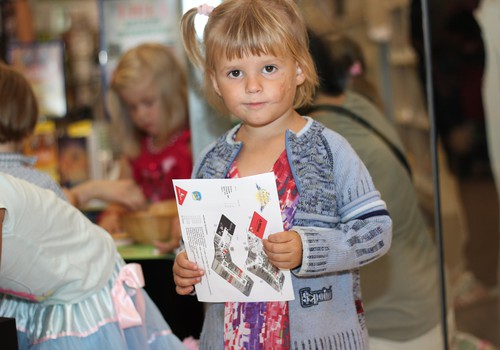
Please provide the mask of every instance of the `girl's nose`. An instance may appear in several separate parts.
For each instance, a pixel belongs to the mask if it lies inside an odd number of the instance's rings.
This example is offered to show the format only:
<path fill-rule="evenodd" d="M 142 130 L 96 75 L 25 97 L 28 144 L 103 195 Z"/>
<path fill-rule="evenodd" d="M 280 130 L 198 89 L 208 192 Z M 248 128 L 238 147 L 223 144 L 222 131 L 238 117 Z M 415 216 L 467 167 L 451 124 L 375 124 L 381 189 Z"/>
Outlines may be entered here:
<path fill-rule="evenodd" d="M 136 111 L 136 114 L 138 118 L 143 119 L 147 116 L 147 109 L 143 106 L 139 106 Z"/>
<path fill-rule="evenodd" d="M 262 91 L 262 86 L 258 77 L 253 77 L 249 76 L 248 78 L 247 76 L 246 88 L 246 92 L 249 93 L 257 93 Z"/>

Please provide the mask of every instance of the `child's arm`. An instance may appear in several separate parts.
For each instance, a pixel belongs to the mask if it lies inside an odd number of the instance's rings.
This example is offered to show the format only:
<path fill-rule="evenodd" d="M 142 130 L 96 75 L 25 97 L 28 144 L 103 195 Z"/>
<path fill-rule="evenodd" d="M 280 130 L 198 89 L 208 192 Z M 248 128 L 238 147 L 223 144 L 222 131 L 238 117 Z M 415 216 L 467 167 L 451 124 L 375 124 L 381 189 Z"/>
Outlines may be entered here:
<path fill-rule="evenodd" d="M 194 290 L 194 285 L 200 282 L 201 278 L 204 274 L 203 270 L 199 268 L 197 264 L 188 260 L 186 251 L 181 251 L 177 256 L 174 262 L 173 270 L 174 280 L 176 287 L 176 292 L 180 295 L 186 295 L 191 294 Z"/>
<path fill-rule="evenodd" d="M 99 199 L 108 202 L 116 202 L 132 210 L 136 210 L 144 208 L 146 201 L 140 187 L 138 187 L 132 179 L 119 179 L 117 180 L 90 180 L 82 183 L 70 189 L 65 189 L 65 193 L 72 204 L 78 207 L 82 207 L 89 201 L 92 199 Z"/>
<path fill-rule="evenodd" d="M 385 203 L 376 189 L 368 171 L 348 142 L 332 133 L 324 133 L 330 140 L 332 158 L 330 170 L 322 173 L 311 174 L 312 179 L 307 179 L 315 186 L 308 186 L 312 199 L 316 196 L 324 200 L 331 198 L 331 202 L 321 204 L 321 212 L 316 211 L 314 205 L 304 204 L 301 212 L 297 212 L 300 218 L 295 223 L 292 229 L 300 235 L 302 243 L 302 262 L 299 269 L 292 271 L 298 276 L 312 276 L 341 271 L 356 269 L 373 261 L 387 253 L 390 247 L 392 238 L 392 221 L 386 209 Z"/>
<path fill-rule="evenodd" d="M 292 227 L 300 236 L 303 244 L 302 259 L 300 269 L 293 271 L 297 276 L 313 276 L 322 274 L 349 270 L 358 268 L 375 260 L 387 253 L 390 247 L 392 227 L 390 216 L 380 216 L 367 219 L 354 219 L 345 224 L 342 223 L 333 228 L 311 227 Z"/>

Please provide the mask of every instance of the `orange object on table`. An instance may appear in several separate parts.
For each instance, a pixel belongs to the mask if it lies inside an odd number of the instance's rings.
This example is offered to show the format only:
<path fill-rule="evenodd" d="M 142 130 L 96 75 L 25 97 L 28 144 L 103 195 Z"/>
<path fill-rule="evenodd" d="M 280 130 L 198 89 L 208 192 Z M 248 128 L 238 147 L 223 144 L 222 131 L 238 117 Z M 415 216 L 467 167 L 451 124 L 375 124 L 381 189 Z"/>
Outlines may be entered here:
<path fill-rule="evenodd" d="M 121 215 L 120 219 L 123 230 L 136 242 L 143 244 L 153 244 L 154 241 L 166 241 L 170 240 L 171 236 L 172 223 L 173 219 L 177 217 L 177 206 L 175 200 L 169 200 L 151 204 L 147 210 L 131 212 Z"/>

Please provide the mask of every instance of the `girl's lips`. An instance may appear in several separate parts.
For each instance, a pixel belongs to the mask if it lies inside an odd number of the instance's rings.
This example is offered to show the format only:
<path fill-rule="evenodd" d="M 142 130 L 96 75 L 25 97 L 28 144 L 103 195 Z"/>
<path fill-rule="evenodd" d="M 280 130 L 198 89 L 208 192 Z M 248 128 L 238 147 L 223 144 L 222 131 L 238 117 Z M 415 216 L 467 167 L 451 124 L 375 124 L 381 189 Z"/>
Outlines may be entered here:
<path fill-rule="evenodd" d="M 152 135 L 153 134 L 158 130 L 155 130 L 152 125 L 143 125 L 142 127 L 141 125 L 141 130 L 142 130 L 148 134 Z"/>
<path fill-rule="evenodd" d="M 263 107 L 265 104 L 265 102 L 250 102 L 252 103 L 247 103 L 245 104 L 248 108 L 253 109 L 255 109 Z"/>

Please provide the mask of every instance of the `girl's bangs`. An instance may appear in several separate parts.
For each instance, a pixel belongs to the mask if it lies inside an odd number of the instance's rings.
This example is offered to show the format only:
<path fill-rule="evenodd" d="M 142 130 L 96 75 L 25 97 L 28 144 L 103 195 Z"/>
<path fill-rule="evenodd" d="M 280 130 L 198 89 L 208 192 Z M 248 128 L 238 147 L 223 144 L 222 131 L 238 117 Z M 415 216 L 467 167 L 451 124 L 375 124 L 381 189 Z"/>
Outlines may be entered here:
<path fill-rule="evenodd" d="M 255 56 L 268 55 L 279 56 L 288 51 L 286 45 L 287 41 L 286 38 L 281 37 L 270 31 L 259 30 L 247 31 L 239 27 L 240 30 L 235 30 L 226 34 L 226 37 L 222 40 L 223 36 L 217 36 L 212 45 L 214 57 L 219 56 L 223 51 L 227 60 L 239 59 L 249 55 L 257 55 Z"/>

